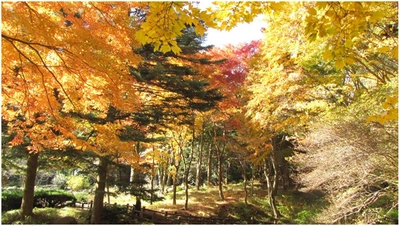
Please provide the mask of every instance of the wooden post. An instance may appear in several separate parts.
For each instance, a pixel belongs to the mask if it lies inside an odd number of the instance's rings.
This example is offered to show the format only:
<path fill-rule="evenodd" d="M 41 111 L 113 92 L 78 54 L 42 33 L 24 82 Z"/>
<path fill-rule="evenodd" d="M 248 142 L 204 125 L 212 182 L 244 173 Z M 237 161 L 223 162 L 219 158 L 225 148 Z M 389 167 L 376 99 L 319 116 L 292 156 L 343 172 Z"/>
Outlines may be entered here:
<path fill-rule="evenodd" d="M 135 218 L 136 212 L 136 210 L 135 205 L 132 205 L 132 218 Z"/>
<path fill-rule="evenodd" d="M 84 204 L 86 203 L 82 202 L 81 204 L 81 208 L 84 209 Z"/>
<path fill-rule="evenodd" d="M 93 205 L 93 199 L 90 203 L 90 209 L 92 209 Z"/>
<path fill-rule="evenodd" d="M 126 212 L 129 213 L 129 202 L 126 207 Z"/>

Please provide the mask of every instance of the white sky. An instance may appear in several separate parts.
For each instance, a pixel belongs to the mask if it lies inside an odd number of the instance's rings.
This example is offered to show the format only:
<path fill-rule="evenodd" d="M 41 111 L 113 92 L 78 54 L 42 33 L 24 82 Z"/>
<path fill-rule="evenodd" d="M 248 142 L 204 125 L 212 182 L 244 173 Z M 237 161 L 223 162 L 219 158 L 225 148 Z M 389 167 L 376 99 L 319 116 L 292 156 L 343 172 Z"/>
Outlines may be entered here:
<path fill-rule="evenodd" d="M 259 16 L 251 23 L 243 23 L 239 24 L 230 31 L 221 31 L 211 28 L 207 30 L 206 42 L 202 45 L 214 45 L 217 47 L 223 47 L 224 45 L 231 44 L 235 45 L 241 43 L 247 43 L 253 40 L 258 40 L 262 39 L 263 35 L 260 28 L 265 27 L 265 22 L 263 22 L 261 16 Z M 199 8 L 204 9 L 211 5 L 212 1 L 200 1 Z"/>

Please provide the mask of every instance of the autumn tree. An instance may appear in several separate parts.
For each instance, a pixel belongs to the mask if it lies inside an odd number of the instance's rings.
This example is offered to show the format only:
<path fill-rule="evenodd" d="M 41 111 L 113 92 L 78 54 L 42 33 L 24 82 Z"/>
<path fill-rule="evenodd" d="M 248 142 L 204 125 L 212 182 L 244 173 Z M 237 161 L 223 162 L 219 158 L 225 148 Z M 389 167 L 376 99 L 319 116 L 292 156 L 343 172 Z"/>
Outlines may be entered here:
<path fill-rule="evenodd" d="M 379 121 L 383 124 L 397 122 L 397 94 L 395 90 L 397 86 L 397 72 L 393 69 L 397 68 L 397 37 L 393 36 L 395 29 L 384 29 L 397 21 L 397 14 L 396 4 L 388 3 L 376 4 L 358 3 L 288 3 L 285 8 L 277 9 L 267 17 L 268 25 L 265 30 L 265 40 L 261 48 L 261 54 L 254 58 L 248 78 L 249 101 L 247 105 L 247 114 L 269 134 L 278 134 L 283 132 L 305 136 L 313 124 L 326 122 L 320 119 L 323 115 L 327 121 L 329 117 L 344 117 L 354 122 L 361 118 L 365 121 Z M 380 114 L 374 110 L 362 111 L 357 110 L 363 103 L 372 101 L 382 102 Z M 366 206 L 344 212 L 341 216 L 347 216 L 361 212 Z M 237 4 L 236 10 L 240 9 L 241 4 Z M 235 4 L 225 4 L 231 8 Z M 385 156 L 391 159 L 392 154 Z M 381 68 L 379 72 L 374 69 Z M 332 115 L 327 112 L 336 113 Z"/>

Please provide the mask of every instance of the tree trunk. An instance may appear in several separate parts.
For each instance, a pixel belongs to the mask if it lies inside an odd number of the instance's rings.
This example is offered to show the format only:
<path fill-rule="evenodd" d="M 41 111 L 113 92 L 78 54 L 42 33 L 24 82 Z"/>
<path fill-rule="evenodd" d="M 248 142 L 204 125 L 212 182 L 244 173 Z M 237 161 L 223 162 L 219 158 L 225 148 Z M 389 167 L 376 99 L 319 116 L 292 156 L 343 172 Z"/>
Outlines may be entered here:
<path fill-rule="evenodd" d="M 219 196 L 221 200 L 224 200 L 223 188 L 222 184 L 223 180 L 223 176 L 222 157 L 220 153 L 217 153 L 218 165 L 218 180 L 219 192 Z"/>
<path fill-rule="evenodd" d="M 184 184 L 185 182 L 185 202 L 184 209 L 187 210 L 188 208 L 188 202 L 189 198 L 188 191 L 188 173 L 189 175 L 188 171 L 186 174 L 185 172 Z"/>
<path fill-rule="evenodd" d="M 130 166 L 130 183 L 132 184 L 133 183 L 135 178 L 134 179 L 135 175 L 135 170 L 133 166 Z"/>
<path fill-rule="evenodd" d="M 173 183 L 173 178 L 171 174 L 169 172 L 168 175 L 166 179 L 166 184 L 167 186 L 171 186 Z"/>
<path fill-rule="evenodd" d="M 167 184 L 168 186 L 168 180 L 170 177 L 168 170 L 168 167 L 165 167 L 163 171 L 163 180 L 161 190 L 162 188 L 162 193 L 165 194 L 165 188 Z"/>
<path fill-rule="evenodd" d="M 173 185 L 173 205 L 176 205 L 176 193 L 177 181 L 179 174 L 179 170 L 180 170 L 179 168 L 181 160 L 178 161 L 174 160 L 174 165 L 176 172 L 176 174 L 172 177 Z M 175 155 L 174 158 L 175 159 Z"/>
<path fill-rule="evenodd" d="M 153 203 L 154 195 L 154 185 L 155 169 L 155 160 L 154 153 L 155 149 L 153 145 L 153 155 L 152 160 L 151 173 L 150 177 L 151 175 L 150 188 L 150 205 L 154 204 Z"/>
<path fill-rule="evenodd" d="M 107 195 L 107 200 L 108 204 L 111 204 L 110 199 L 110 197 L 109 184 L 108 179 L 106 183 Z"/>
<path fill-rule="evenodd" d="M 172 179 L 173 183 L 173 205 L 176 205 L 176 184 L 177 176 L 179 175 L 175 175 L 175 177 L 174 175 Z"/>
<path fill-rule="evenodd" d="M 225 174 L 225 184 L 228 185 L 228 180 L 230 165 L 230 161 L 228 160 L 226 165 Z"/>
<path fill-rule="evenodd" d="M 204 123 L 203 125 L 203 130 L 201 132 L 200 142 L 199 151 L 199 155 L 197 164 L 196 173 L 196 190 L 199 190 L 200 186 L 200 185 L 202 182 L 201 174 L 202 162 L 203 149 L 204 141 L 203 132 L 204 134 Z"/>
<path fill-rule="evenodd" d="M 266 159 L 265 162 L 265 166 L 264 173 L 267 184 L 268 193 L 268 197 L 270 205 L 273 211 L 274 218 L 277 219 L 281 216 L 276 206 L 275 195 L 276 195 L 277 177 L 276 169 L 273 156 L 269 156 L 269 165 Z"/>
<path fill-rule="evenodd" d="M 98 167 L 98 184 L 95 193 L 92 211 L 91 218 L 91 224 L 98 224 L 100 223 L 100 219 L 103 211 L 103 205 L 105 189 L 107 176 L 108 160 L 104 157 L 100 157 L 100 163 Z"/>
<path fill-rule="evenodd" d="M 254 176 L 255 178 L 254 172 L 254 168 L 253 166 L 249 166 L 251 167 L 251 185 L 250 192 L 250 196 L 253 196 L 254 188 Z"/>
<path fill-rule="evenodd" d="M 243 186 L 244 186 L 245 198 L 244 196 L 245 200 L 245 204 L 248 205 L 248 198 L 247 183 L 247 179 L 245 165 L 244 161 L 240 161 L 241 166 L 242 170 L 242 176 L 244 181 Z"/>
<path fill-rule="evenodd" d="M 207 186 L 211 186 L 211 182 L 212 166 L 212 156 L 213 154 L 211 144 L 210 145 L 208 155 L 208 163 L 207 178 Z"/>
<path fill-rule="evenodd" d="M 188 163 L 187 165 L 185 160 L 184 162 L 185 168 L 185 176 L 184 180 L 185 186 L 185 204 L 184 209 L 187 210 L 188 208 L 188 202 L 189 198 L 188 191 L 189 188 L 188 183 L 188 179 L 190 171 L 193 158 L 194 152 L 195 146 L 194 148 L 195 132 L 194 127 L 193 125 L 192 138 L 191 151 Z M 183 158 L 185 157 L 183 156 L 182 156 Z M 193 124 L 194 126 L 194 121 Z"/>
<path fill-rule="evenodd" d="M 34 198 L 34 193 L 35 183 L 38 165 L 38 161 L 39 153 L 29 153 L 27 164 L 26 178 L 25 181 L 23 197 L 21 207 L 23 218 L 25 218 L 25 216 L 32 216 L 33 214 Z"/>
<path fill-rule="evenodd" d="M 165 170 L 163 166 L 163 164 L 160 164 L 159 168 L 158 169 L 158 178 L 159 178 L 158 182 L 159 194 L 164 194 L 165 184 Z"/>

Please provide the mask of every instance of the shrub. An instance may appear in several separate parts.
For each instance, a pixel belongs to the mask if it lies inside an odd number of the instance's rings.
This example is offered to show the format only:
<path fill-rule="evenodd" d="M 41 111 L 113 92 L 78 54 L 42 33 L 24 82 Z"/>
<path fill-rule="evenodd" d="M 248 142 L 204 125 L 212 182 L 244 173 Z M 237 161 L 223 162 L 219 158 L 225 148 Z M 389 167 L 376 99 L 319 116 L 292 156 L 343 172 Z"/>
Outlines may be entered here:
<path fill-rule="evenodd" d="M 126 207 L 122 206 L 110 205 L 106 205 L 103 210 L 102 217 L 102 222 L 110 224 L 117 224 L 130 223 L 131 218 L 126 213 Z"/>
<path fill-rule="evenodd" d="M 88 192 L 77 192 L 75 193 L 74 194 L 74 195 L 78 201 L 88 202 L 90 199 Z"/>
<path fill-rule="evenodd" d="M 69 188 L 75 191 L 85 189 L 90 187 L 90 183 L 89 180 L 82 175 L 78 175 L 76 176 L 69 176 L 68 179 L 67 184 Z"/>
<path fill-rule="evenodd" d="M 64 174 L 58 173 L 58 175 L 57 173 L 53 179 L 52 178 L 52 183 L 57 186 L 57 187 L 62 189 L 66 188 L 67 184 L 67 178 Z"/>
<path fill-rule="evenodd" d="M 76 199 L 74 195 L 73 194 L 63 190 L 47 189 L 40 189 L 36 191 L 35 192 L 35 207 L 56 207 L 64 205 L 67 201 L 71 201 L 75 204 Z"/>
<path fill-rule="evenodd" d="M 8 190 L 2 190 L 2 198 L 1 196 L 2 204 L 2 211 L 5 211 L 13 209 L 18 209 L 21 207 L 23 192 L 21 189 L 16 189 L 10 190 L 6 189 Z"/>
<path fill-rule="evenodd" d="M 75 196 L 68 192 L 63 190 L 49 189 L 36 189 L 34 196 L 35 200 L 34 207 L 53 207 L 61 205 L 67 201 L 75 202 L 76 200 Z M 2 190 L 2 211 L 5 211 L 13 209 L 18 209 L 21 207 L 23 192 L 21 189 L 15 189 L 13 190 Z"/>

